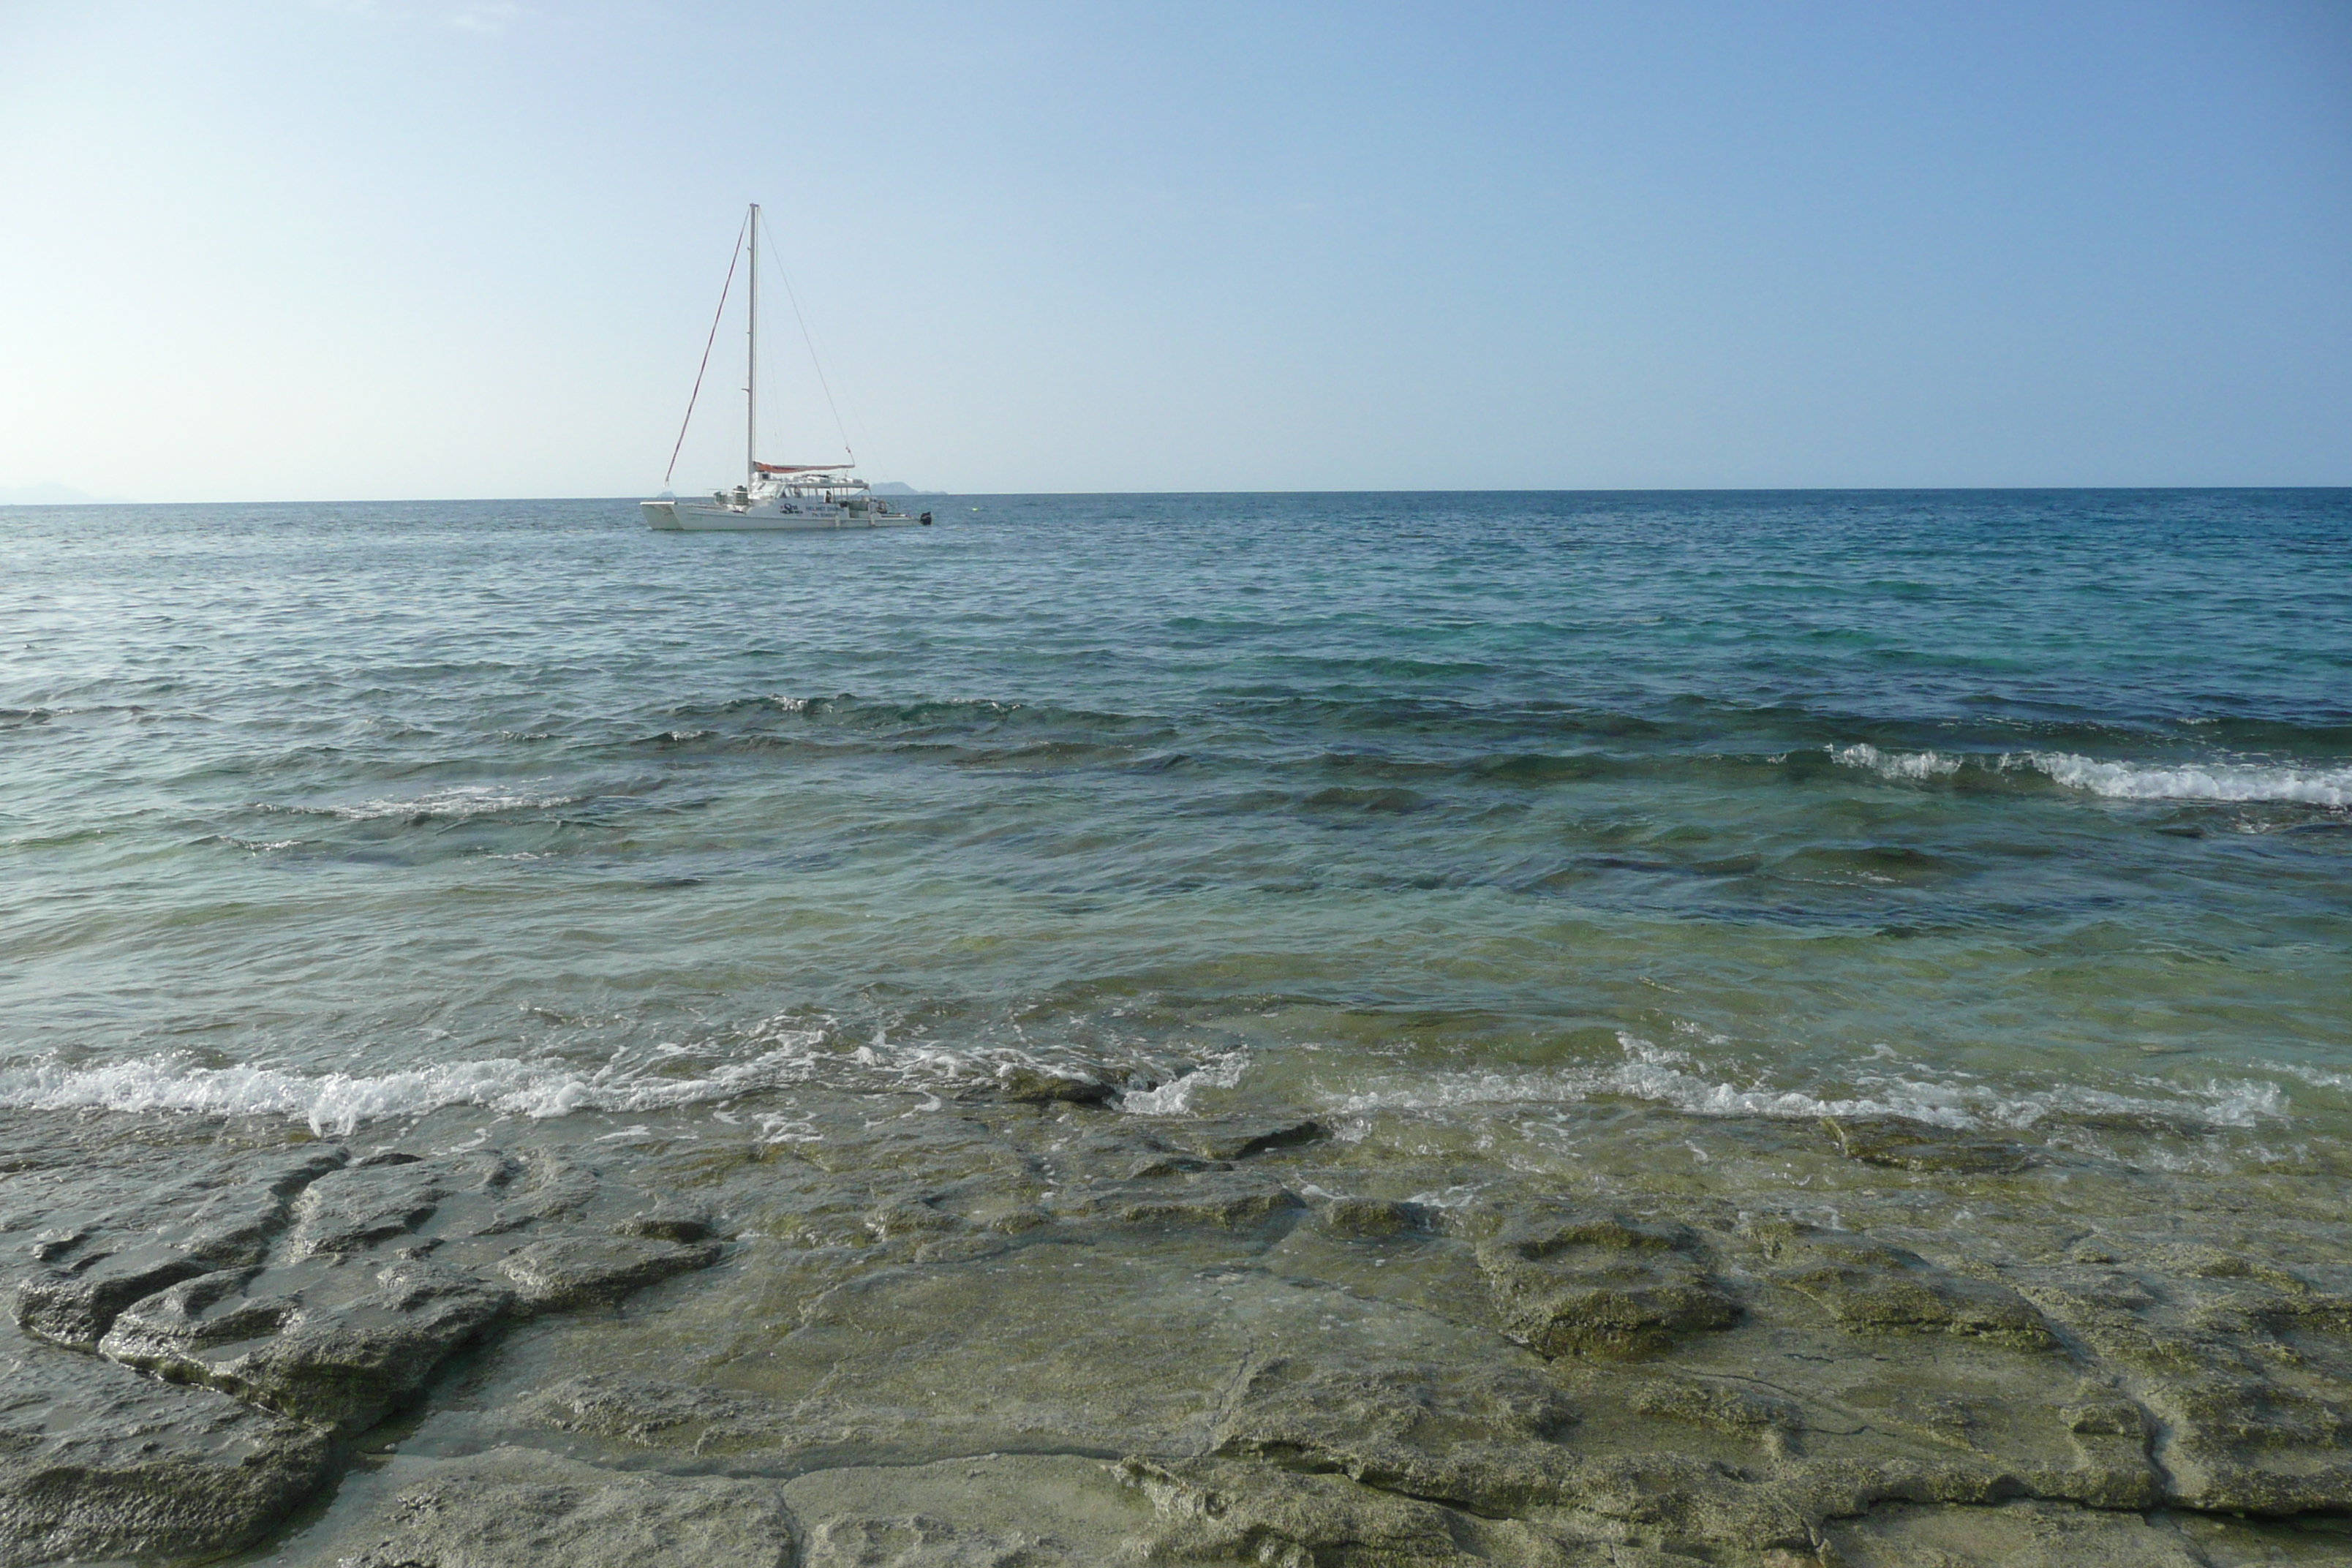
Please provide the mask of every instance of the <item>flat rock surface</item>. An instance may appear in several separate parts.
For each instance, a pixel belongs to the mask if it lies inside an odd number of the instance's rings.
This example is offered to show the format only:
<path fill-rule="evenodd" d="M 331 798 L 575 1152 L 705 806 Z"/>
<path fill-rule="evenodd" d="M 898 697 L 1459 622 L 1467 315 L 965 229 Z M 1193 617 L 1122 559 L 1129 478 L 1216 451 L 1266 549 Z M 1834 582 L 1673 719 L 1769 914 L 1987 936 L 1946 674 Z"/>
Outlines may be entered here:
<path fill-rule="evenodd" d="M 394 1152 L 361 1158 L 339 1145 L 264 1145 L 181 1158 L 177 1179 L 142 1189 L 110 1171 L 86 1174 L 61 1146 L 35 1179 L 12 1180 L 0 1258 L 16 1254 L 4 1287 L 13 1320 L 0 1348 L 12 1370 L 0 1402 L 0 1484 L 7 1563 L 130 1552 L 159 1559 L 212 1554 L 284 1524 L 299 1503 L 333 1476 L 337 1438 L 360 1434 L 412 1404 L 450 1358 L 512 1323 L 545 1311 L 614 1301 L 651 1282 L 716 1261 L 719 1245 L 610 1234 L 657 1205 L 570 1155 L 476 1148 L 427 1158 Z"/>
<path fill-rule="evenodd" d="M 0 1351 L 0 1568 L 68 1559 L 142 1558 L 191 1560 L 215 1556 L 276 1528 L 330 1473 L 331 1444 L 315 1428 L 248 1408 L 218 1394 L 161 1383 L 95 1356 L 16 1340 Z"/>
<path fill-rule="evenodd" d="M 988 1454 L 919 1466 L 829 1469 L 801 1475 L 782 1489 L 800 1529 L 805 1568 L 1056 1568 L 1147 1561 L 1161 1531 L 1150 1498 L 1127 1483 L 1115 1465 L 1071 1457 Z"/>
<path fill-rule="evenodd" d="M 459 1460 L 403 1462 L 394 1468 L 388 1500 L 378 1513 L 323 1548 L 319 1561 L 347 1568 L 486 1568 L 505 1564 L 559 1563 L 587 1568 L 697 1568 L 728 1563 L 746 1568 L 788 1568 L 794 1559 L 793 1534 L 779 1486 L 766 1481 L 620 1473 L 526 1450 L 499 1449 Z"/>
<path fill-rule="evenodd" d="M 0 1475 L 28 1552 L 131 1552 L 185 1562 L 252 1540 L 250 1563 L 797 1562 L 818 1563 L 1696 1564 L 2340 1563 L 2352 1559 L 2352 1297 L 2340 1177 L 2295 1166 L 2210 1186 L 2115 1142 L 1964 1138 L 1874 1123 L 1829 1127 L 1595 1109 L 1559 1158 L 1559 1124 L 1451 1136 L 1423 1119 L 1238 1106 L 1202 1115 L 1135 1116 L 1087 1097 L 1009 1098 L 803 1089 L 759 1120 L 567 1118 L 488 1136 L 426 1120 L 386 1150 L 158 1132 L 159 1182 L 29 1152 L 5 1181 L 14 1354 L 56 1393 L 12 1404 Z"/>

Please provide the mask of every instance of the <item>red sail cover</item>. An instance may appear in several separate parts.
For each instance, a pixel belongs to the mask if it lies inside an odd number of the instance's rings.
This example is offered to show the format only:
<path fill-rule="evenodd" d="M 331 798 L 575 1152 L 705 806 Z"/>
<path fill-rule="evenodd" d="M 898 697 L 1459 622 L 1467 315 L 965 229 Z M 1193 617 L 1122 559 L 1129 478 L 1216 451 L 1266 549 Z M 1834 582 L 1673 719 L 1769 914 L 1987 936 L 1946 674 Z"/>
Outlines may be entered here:
<path fill-rule="evenodd" d="M 753 466 L 757 471 L 762 474 L 780 475 L 833 471 L 848 468 L 854 466 L 850 464 L 806 465 L 778 465 L 755 461 Z"/>

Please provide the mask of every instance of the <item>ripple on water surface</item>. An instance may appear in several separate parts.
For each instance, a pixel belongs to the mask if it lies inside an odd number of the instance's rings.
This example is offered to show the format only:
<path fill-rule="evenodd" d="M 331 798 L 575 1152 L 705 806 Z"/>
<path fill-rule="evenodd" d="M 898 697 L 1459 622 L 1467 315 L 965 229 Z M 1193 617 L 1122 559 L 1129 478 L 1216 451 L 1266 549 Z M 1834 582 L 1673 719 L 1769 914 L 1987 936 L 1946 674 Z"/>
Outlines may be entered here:
<path fill-rule="evenodd" d="M 2137 1118 L 2182 1140 L 2341 1139 L 2352 844 L 2352 504 L 2336 491 L 1915 495 L 999 498 L 919 538 L 800 541 L 656 538 L 612 502 L 84 510 L 67 531 L 13 518 L 0 613 L 24 642 L 0 677 L 0 917 L 10 935 L 0 1103 L 276 1114 L 332 1131 L 457 1105 L 517 1116 L 740 1105 L 807 1083 L 950 1091 L 1017 1062 L 1098 1074 L 1142 1106 L 1257 1093 L 1355 1115 L 1491 1116 L 1494 1107 L 1636 1102 L 1712 1118 L 1887 1115 L 1978 1130 Z"/>

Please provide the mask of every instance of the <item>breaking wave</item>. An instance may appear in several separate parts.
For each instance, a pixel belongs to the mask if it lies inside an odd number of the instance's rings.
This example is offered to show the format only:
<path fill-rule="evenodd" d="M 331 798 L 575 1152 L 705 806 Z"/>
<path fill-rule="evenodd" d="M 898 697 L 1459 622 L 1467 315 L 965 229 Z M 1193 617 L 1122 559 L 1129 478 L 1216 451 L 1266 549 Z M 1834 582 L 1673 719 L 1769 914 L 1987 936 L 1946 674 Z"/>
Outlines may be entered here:
<path fill-rule="evenodd" d="M 831 1020 L 812 1024 L 805 1019 L 766 1019 L 747 1037 L 758 1053 L 728 1059 L 706 1048 L 664 1044 L 648 1049 L 624 1047 L 601 1068 L 502 1058 L 448 1062 L 378 1074 L 311 1073 L 259 1066 L 208 1067 L 180 1052 L 99 1065 L 69 1066 L 50 1058 L 0 1067 L 0 1109 L 282 1118 L 305 1124 L 317 1135 L 344 1137 L 367 1123 L 416 1117 L 451 1107 L 472 1106 L 497 1115 L 544 1120 L 584 1111 L 636 1113 L 723 1102 L 761 1092 L 813 1084 L 858 1092 L 979 1093 L 1013 1066 L 1099 1078 L 1104 1066 L 1003 1047 L 949 1047 L 919 1039 L 892 1044 L 881 1033 L 854 1048 L 837 1041 Z M 1125 1090 L 1118 1109 L 1144 1115 L 1188 1115 L 1198 1089 L 1235 1086 L 1247 1062 L 1245 1051 L 1179 1065 L 1164 1083 Z M 1129 1082 L 1152 1084 L 1159 1072 Z"/>
<path fill-rule="evenodd" d="M 2212 762 L 2168 764 L 2099 760 L 2070 752 L 2047 751 L 1956 755 L 1933 751 L 1888 752 L 1866 742 L 1826 748 L 1835 763 L 1873 773 L 1889 780 L 1918 782 L 1951 777 L 1967 766 L 1992 773 L 2028 772 L 2040 773 L 2062 787 L 2113 799 L 2304 804 L 2339 808 L 2352 805 L 2352 766 L 2294 766 L 2245 763 Z"/>
<path fill-rule="evenodd" d="M 1444 1074 L 1326 1097 L 1326 1109 L 1345 1116 L 1386 1111 L 1434 1111 L 1496 1105 L 1576 1103 L 1600 1098 L 1629 1099 L 1662 1104 L 1693 1116 L 1790 1120 L 1892 1117 L 1958 1131 L 2023 1130 L 2049 1118 L 2072 1116 L 2137 1117 L 2210 1128 L 2243 1129 L 2287 1115 L 2288 1100 L 2277 1083 L 2260 1079 L 2209 1082 L 2200 1091 L 2164 1084 L 2177 1098 L 2162 1099 L 2126 1095 L 2083 1086 L 2061 1086 L 2033 1094 L 2005 1093 L 1992 1086 L 1888 1075 L 1858 1076 L 1855 1095 L 1831 1098 L 1799 1089 L 1718 1081 L 1694 1070 L 1688 1056 L 1628 1035 L 1619 1036 L 1626 1058 L 1622 1063 L 1518 1073 L 1476 1072 Z"/>
<path fill-rule="evenodd" d="M 257 802 L 256 809 L 362 821 L 396 817 L 426 817 L 453 820 L 520 811 L 552 809 L 579 803 L 585 795 L 544 793 L 488 785 L 455 785 L 410 798 L 386 798 L 329 805 L 280 805 Z"/>
<path fill-rule="evenodd" d="M 2315 1088 L 2352 1090 L 2352 1072 L 2334 1071 L 2290 1063 L 2264 1062 L 2258 1065 L 2267 1070 L 2281 1072 L 2299 1079 Z"/>
<path fill-rule="evenodd" d="M 204 1068 L 177 1053 L 82 1068 L 47 1061 L 0 1069 L 0 1108 L 52 1110 L 100 1110 L 125 1112 L 189 1112 L 226 1117 L 273 1116 L 303 1122 L 319 1136 L 347 1136 L 364 1123 L 468 1105 L 500 1114 L 542 1119 L 584 1110 L 648 1110 L 700 1103 L 805 1081 L 814 1074 L 814 1033 L 755 1058 L 690 1078 L 664 1077 L 615 1061 L 593 1073 L 505 1058 L 462 1061 L 378 1075 L 310 1074 L 247 1066 Z"/>
<path fill-rule="evenodd" d="M 1168 1082 L 1148 1089 L 1131 1089 L 1118 1098 L 1117 1108 L 1125 1113 L 1150 1116 L 1173 1116 L 1190 1113 L 1193 1094 L 1202 1088 L 1232 1089 L 1237 1087 L 1249 1060 L 1246 1051 L 1234 1051 L 1181 1075 Z"/>
<path fill-rule="evenodd" d="M 1841 747 L 1833 745 L 1829 748 L 1833 760 L 1843 765 L 1864 768 L 1891 779 L 1924 780 L 1956 773 L 1963 764 L 1961 758 L 1946 756 L 1931 750 L 1918 752 L 1885 752 L 1867 742 Z"/>
<path fill-rule="evenodd" d="M 2199 800 L 2223 802 L 2284 802 L 2336 807 L 2352 806 L 2352 766 L 2301 768 L 2261 764 L 2216 763 L 2172 766 L 2099 761 L 2070 753 L 2038 752 L 2002 758 L 2002 766 L 2031 766 L 2061 785 L 2112 798 Z"/>

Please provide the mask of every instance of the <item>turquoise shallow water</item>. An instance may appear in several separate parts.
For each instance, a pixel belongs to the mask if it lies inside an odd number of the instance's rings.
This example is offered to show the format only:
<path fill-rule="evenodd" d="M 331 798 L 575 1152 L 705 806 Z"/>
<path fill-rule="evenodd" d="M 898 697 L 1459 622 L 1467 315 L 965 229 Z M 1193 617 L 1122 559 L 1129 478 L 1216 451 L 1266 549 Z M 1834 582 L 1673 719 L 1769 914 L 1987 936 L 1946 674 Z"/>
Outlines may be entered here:
<path fill-rule="evenodd" d="M 625 501 L 0 510 L 0 1106 L 254 1111 L 339 1130 L 454 1103 L 519 1116 L 697 1105 L 735 1116 L 807 1079 L 943 1086 L 1011 1058 L 1077 1066 L 1131 1083 L 1133 1109 L 1173 1109 L 1198 1087 L 1247 1088 L 1342 1110 L 1654 1100 L 1719 1116 L 1883 1110 L 1969 1127 L 2131 1117 L 2184 1143 L 2344 1148 L 2352 1115 L 2352 491 L 992 498 L 940 502 L 935 530 L 832 539 L 652 535 Z"/>

